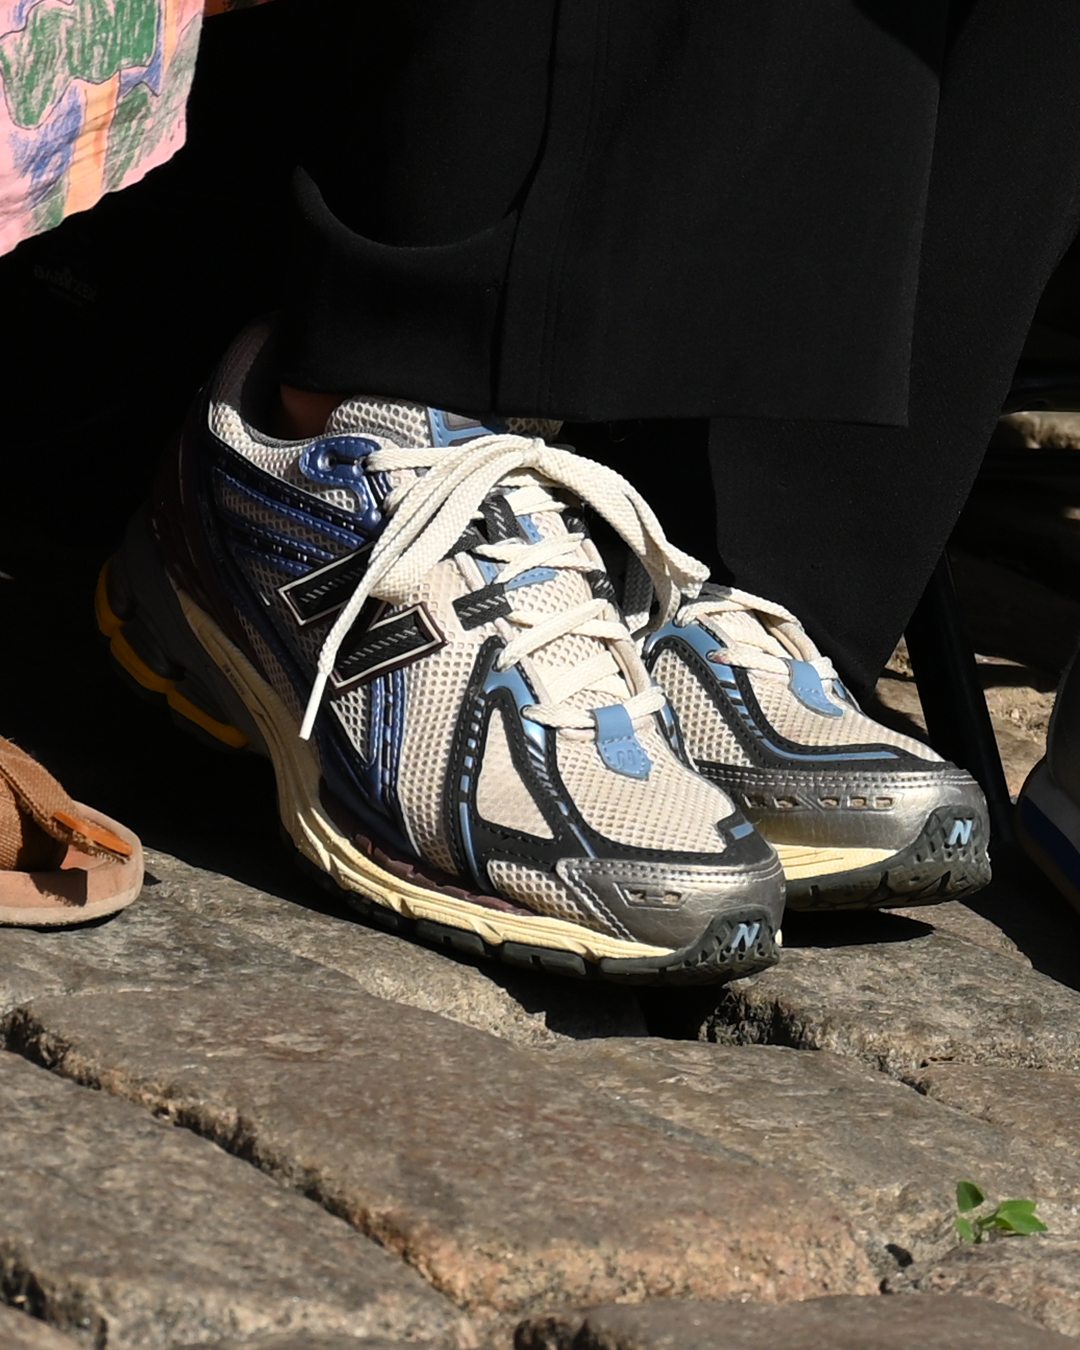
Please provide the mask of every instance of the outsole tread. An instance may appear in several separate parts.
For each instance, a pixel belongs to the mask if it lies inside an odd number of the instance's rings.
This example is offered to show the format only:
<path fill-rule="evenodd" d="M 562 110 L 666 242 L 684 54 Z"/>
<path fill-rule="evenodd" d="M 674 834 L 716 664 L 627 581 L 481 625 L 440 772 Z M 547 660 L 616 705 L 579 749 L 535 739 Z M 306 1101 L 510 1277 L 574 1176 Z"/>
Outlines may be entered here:
<path fill-rule="evenodd" d="M 991 879 L 990 861 L 984 840 L 985 823 L 967 845 L 949 845 L 946 832 L 953 819 L 949 812 L 932 812 L 918 838 L 880 864 L 803 881 L 788 880 L 788 908 L 795 912 L 853 911 L 930 906 L 970 894 L 984 887 Z"/>

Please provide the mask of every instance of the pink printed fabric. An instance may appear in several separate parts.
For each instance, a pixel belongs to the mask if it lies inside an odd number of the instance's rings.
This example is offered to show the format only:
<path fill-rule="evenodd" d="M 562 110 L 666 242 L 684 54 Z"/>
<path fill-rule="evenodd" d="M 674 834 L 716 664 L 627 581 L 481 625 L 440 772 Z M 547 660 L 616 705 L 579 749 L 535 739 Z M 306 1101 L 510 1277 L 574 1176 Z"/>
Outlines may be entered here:
<path fill-rule="evenodd" d="M 205 0 L 0 0 L 0 255 L 27 237 L 52 227 L 74 212 L 89 209 L 106 193 L 130 185 L 170 157 L 184 142 L 186 103 L 193 74 Z M 241 6 L 233 0 L 210 0 L 209 13 Z"/>

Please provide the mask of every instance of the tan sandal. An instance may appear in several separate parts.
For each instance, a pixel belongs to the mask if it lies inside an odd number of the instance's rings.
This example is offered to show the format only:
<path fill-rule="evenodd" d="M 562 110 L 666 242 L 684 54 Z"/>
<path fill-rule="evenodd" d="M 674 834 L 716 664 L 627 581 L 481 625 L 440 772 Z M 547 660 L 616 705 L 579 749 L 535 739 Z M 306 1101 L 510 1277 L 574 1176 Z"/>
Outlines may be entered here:
<path fill-rule="evenodd" d="M 57 926 L 79 923 L 113 914 L 131 903 L 140 894 L 143 878 L 143 855 L 139 838 L 113 820 L 70 799 L 58 782 L 38 763 L 12 743 L 0 737 L 0 925 Z"/>

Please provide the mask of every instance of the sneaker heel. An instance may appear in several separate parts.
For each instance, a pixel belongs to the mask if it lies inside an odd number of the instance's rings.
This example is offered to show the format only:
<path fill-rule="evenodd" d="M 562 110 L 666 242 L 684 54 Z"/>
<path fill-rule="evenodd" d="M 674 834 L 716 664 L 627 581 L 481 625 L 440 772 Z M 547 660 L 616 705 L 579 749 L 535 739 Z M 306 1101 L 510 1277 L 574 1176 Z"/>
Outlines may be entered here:
<path fill-rule="evenodd" d="M 141 690 L 158 700 L 164 699 L 178 724 L 186 731 L 218 748 L 243 749 L 249 745 L 249 737 L 230 721 L 209 692 L 187 668 L 171 656 L 148 622 L 125 575 L 122 556 L 118 554 L 101 569 L 95 593 L 95 612 L 99 630 L 108 641 L 112 658 L 128 678 Z"/>

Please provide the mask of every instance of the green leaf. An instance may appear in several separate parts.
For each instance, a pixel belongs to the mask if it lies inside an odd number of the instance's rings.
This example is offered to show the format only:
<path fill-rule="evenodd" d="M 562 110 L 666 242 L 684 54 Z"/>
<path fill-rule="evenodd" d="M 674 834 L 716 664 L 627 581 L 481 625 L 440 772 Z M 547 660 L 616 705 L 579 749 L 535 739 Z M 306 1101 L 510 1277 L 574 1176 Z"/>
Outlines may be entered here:
<path fill-rule="evenodd" d="M 998 1216 L 995 1226 L 999 1228 L 1016 1234 L 1027 1235 L 1047 1232 L 1047 1225 L 1033 1215 L 1027 1214 L 1014 1214 L 1009 1216 Z"/>
<path fill-rule="evenodd" d="M 962 1217 L 956 1217 L 954 1221 L 956 1230 L 962 1240 L 969 1242 L 974 1243 L 978 1240 L 976 1234 L 974 1226 L 970 1220 Z"/>
<path fill-rule="evenodd" d="M 996 1216 L 1009 1217 L 1020 1214 L 1029 1216 L 1034 1215 L 1037 1202 L 1033 1200 L 1017 1199 L 1012 1199 L 1001 1202 L 995 1212 Z"/>
<path fill-rule="evenodd" d="M 956 1188 L 956 1200 L 959 1211 L 965 1213 L 977 1208 L 985 1202 L 985 1195 L 977 1185 L 970 1181 L 959 1181 Z"/>

